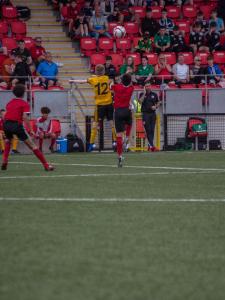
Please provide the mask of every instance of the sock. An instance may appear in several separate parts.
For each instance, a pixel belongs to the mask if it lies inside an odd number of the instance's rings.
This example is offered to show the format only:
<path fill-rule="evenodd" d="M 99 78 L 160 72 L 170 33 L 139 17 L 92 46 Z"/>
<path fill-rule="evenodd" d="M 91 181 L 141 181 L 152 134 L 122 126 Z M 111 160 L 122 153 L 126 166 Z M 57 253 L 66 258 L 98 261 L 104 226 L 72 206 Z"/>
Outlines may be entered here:
<path fill-rule="evenodd" d="M 131 132 L 132 126 L 131 125 L 127 125 L 126 130 L 126 137 L 129 138 Z"/>
<path fill-rule="evenodd" d="M 53 138 L 51 140 L 50 148 L 53 148 L 55 144 L 56 140 L 57 139 Z"/>
<path fill-rule="evenodd" d="M 5 149 L 5 143 L 4 139 L 0 139 L 0 147 L 3 152 Z"/>
<path fill-rule="evenodd" d="M 16 137 L 14 137 L 12 141 L 12 150 L 17 150 L 18 142 L 18 138 Z"/>
<path fill-rule="evenodd" d="M 34 155 L 38 158 L 43 165 L 44 166 L 48 165 L 48 164 L 42 152 L 38 149 L 34 149 L 33 151 Z"/>
<path fill-rule="evenodd" d="M 43 141 L 43 139 L 41 138 L 39 138 L 39 150 L 42 151 Z"/>
<path fill-rule="evenodd" d="M 9 140 L 8 139 L 5 143 L 5 149 L 3 155 L 3 163 L 7 163 L 6 164 L 8 163 L 8 159 L 10 151 L 11 144 Z"/>
<path fill-rule="evenodd" d="M 121 156 L 122 155 L 123 141 L 122 137 L 118 137 L 116 138 L 117 144 L 117 150 L 118 156 Z"/>
<path fill-rule="evenodd" d="M 97 133 L 97 128 L 92 128 L 91 132 L 90 143 L 90 144 L 94 144 L 95 142 L 96 137 Z"/>
<path fill-rule="evenodd" d="M 116 140 L 116 134 L 115 127 L 112 127 L 112 137 L 114 143 Z"/>

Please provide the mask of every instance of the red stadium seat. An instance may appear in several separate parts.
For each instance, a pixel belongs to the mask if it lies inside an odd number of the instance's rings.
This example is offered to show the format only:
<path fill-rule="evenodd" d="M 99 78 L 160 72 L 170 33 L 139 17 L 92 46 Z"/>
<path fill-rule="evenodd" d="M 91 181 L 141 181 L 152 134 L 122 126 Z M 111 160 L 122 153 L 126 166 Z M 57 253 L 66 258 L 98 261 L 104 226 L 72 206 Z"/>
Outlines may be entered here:
<path fill-rule="evenodd" d="M 52 133 L 57 134 L 55 135 L 60 135 L 61 131 L 61 126 L 60 121 L 56 119 L 52 119 L 50 123 L 50 125 L 49 132 Z"/>
<path fill-rule="evenodd" d="M 220 37 L 220 44 L 224 46 L 225 44 L 225 35 L 222 34 Z"/>
<path fill-rule="evenodd" d="M 185 33 L 189 33 L 190 31 L 190 24 L 188 20 L 184 21 L 186 20 L 182 21 L 183 20 L 177 20 L 176 22 L 175 20 L 175 23 L 179 28 L 181 30 L 185 32 Z"/>
<path fill-rule="evenodd" d="M 153 6 L 151 7 L 152 11 L 152 17 L 158 19 L 162 18 L 161 17 L 161 12 L 162 8 L 159 6 Z"/>
<path fill-rule="evenodd" d="M 112 35 L 113 35 L 113 31 L 116 26 L 118 26 L 118 23 L 116 22 L 109 22 L 108 25 L 108 32 Z"/>
<path fill-rule="evenodd" d="M 168 6 L 166 7 L 167 11 L 167 14 L 168 18 L 174 19 L 178 19 L 180 16 L 181 12 L 180 7 L 174 6 L 170 5 L 172 6 Z"/>
<path fill-rule="evenodd" d="M 10 23 L 12 21 L 17 19 L 18 15 L 16 7 L 12 6 L 8 6 L 4 5 L 2 7 L 2 15 L 3 19 Z"/>
<path fill-rule="evenodd" d="M 134 65 L 136 66 L 140 64 L 141 62 L 141 57 L 139 53 L 127 53 L 126 55 L 126 59 L 128 57 L 133 57 L 134 61 Z"/>
<path fill-rule="evenodd" d="M 181 88 L 186 89 L 196 89 L 196 85 L 194 84 L 181 84 Z"/>
<path fill-rule="evenodd" d="M 133 44 L 133 48 L 137 47 L 138 45 L 138 43 L 141 38 L 142 37 L 133 37 L 132 40 Z"/>
<path fill-rule="evenodd" d="M 95 53 L 97 54 L 92 54 L 90 57 L 90 63 L 91 69 L 92 71 L 94 67 L 99 64 L 105 64 L 105 56 L 102 54 L 101 54 Z"/>
<path fill-rule="evenodd" d="M 138 35 L 139 31 L 139 25 L 137 23 L 133 22 L 125 22 L 124 25 L 127 35 L 131 37 L 136 36 Z"/>
<path fill-rule="evenodd" d="M 89 56 L 95 52 L 96 52 L 97 45 L 96 44 L 96 40 L 93 38 L 85 37 L 80 39 L 80 43 L 81 53 L 87 56 Z"/>
<path fill-rule="evenodd" d="M 184 5 L 183 8 L 183 17 L 188 19 L 191 18 L 196 18 L 197 14 L 197 10 L 196 10 L 195 6 L 189 5 Z"/>
<path fill-rule="evenodd" d="M 13 49 L 17 48 L 17 43 L 15 39 L 14 38 L 6 37 L 7 38 L 3 38 L 2 41 L 2 46 L 7 48 L 7 49 L 9 52 Z"/>
<path fill-rule="evenodd" d="M 23 39 L 26 35 L 27 30 L 26 25 L 26 23 L 21 21 L 16 20 L 11 22 L 11 26 L 12 36 L 18 39 Z"/>
<path fill-rule="evenodd" d="M 156 65 L 158 62 L 158 55 L 155 53 L 147 53 L 144 55 L 148 57 L 148 63 L 152 65 Z"/>
<path fill-rule="evenodd" d="M 112 63 L 115 67 L 118 72 L 119 67 L 122 65 L 123 65 L 123 58 L 120 54 L 112 53 L 110 55 L 112 58 Z"/>
<path fill-rule="evenodd" d="M 174 65 L 176 62 L 176 54 L 173 52 L 163 52 L 163 53 L 166 58 L 167 63 L 170 65 Z"/>
<path fill-rule="evenodd" d="M 197 51 L 196 56 L 199 56 L 201 59 L 201 63 L 202 65 L 206 65 L 207 63 L 207 58 L 209 54 L 210 53 L 202 52 L 198 52 Z"/>
<path fill-rule="evenodd" d="M 7 37 L 8 35 L 8 28 L 9 30 L 8 26 L 8 23 L 4 21 L 1 21 L 0 24 L 0 38 Z"/>
<path fill-rule="evenodd" d="M 0 54 L 0 74 L 2 72 L 3 62 L 8 56 L 4 55 L 5 54 Z"/>
<path fill-rule="evenodd" d="M 35 43 L 32 37 L 24 37 L 23 39 L 25 43 L 25 47 L 28 49 L 29 49 L 35 45 Z"/>
<path fill-rule="evenodd" d="M 184 57 L 184 63 L 188 65 L 194 64 L 193 63 L 193 53 L 191 52 L 182 52 L 182 53 Z"/>
<path fill-rule="evenodd" d="M 225 51 L 217 51 L 213 53 L 214 62 L 218 64 L 225 64 Z"/>
<path fill-rule="evenodd" d="M 114 40 L 110 38 L 106 38 L 102 37 L 103 38 L 99 38 L 99 50 L 100 52 L 104 52 L 104 54 L 108 55 L 109 53 L 113 51 L 113 45 L 114 47 L 113 41 Z"/>
<path fill-rule="evenodd" d="M 60 11 L 62 17 L 65 23 L 66 22 L 68 21 L 68 6 L 62 6 L 62 7 Z"/>
<path fill-rule="evenodd" d="M 119 38 L 121 39 L 116 39 L 116 45 L 117 51 L 118 53 L 122 53 L 124 54 L 129 51 L 131 50 L 131 42 L 130 38 Z"/>
<path fill-rule="evenodd" d="M 213 9 L 214 8 L 210 5 L 201 5 L 199 8 L 200 10 L 203 14 L 205 19 L 209 19 L 212 11 Z"/>
<path fill-rule="evenodd" d="M 146 14 L 146 8 L 141 6 L 133 6 L 132 8 L 133 12 L 139 16 L 140 18 L 144 18 Z"/>

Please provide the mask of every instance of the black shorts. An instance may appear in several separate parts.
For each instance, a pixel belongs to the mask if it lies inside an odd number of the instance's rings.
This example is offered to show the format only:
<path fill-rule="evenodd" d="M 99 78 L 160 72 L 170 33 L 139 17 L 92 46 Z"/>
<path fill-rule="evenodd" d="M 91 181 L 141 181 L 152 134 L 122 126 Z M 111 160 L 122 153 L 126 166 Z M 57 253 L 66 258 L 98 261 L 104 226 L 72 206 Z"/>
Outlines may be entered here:
<path fill-rule="evenodd" d="M 8 120 L 9 121 L 5 121 L 3 127 L 6 138 L 11 140 L 13 137 L 13 135 L 15 135 L 17 136 L 19 140 L 24 141 L 28 139 L 29 137 L 29 136 L 26 132 L 22 124 L 20 124 L 16 121 L 12 121 Z"/>
<path fill-rule="evenodd" d="M 114 116 L 116 132 L 124 132 L 125 130 L 125 126 L 128 125 L 132 125 L 132 113 L 130 109 L 128 108 L 118 108 L 114 110 L 116 111 L 115 112 Z"/>
<path fill-rule="evenodd" d="M 109 121 L 112 121 L 113 119 L 113 110 L 114 112 L 113 105 L 111 104 L 107 105 L 97 105 L 95 115 L 95 120 L 96 122 L 100 120 L 104 120 L 105 118 Z"/>

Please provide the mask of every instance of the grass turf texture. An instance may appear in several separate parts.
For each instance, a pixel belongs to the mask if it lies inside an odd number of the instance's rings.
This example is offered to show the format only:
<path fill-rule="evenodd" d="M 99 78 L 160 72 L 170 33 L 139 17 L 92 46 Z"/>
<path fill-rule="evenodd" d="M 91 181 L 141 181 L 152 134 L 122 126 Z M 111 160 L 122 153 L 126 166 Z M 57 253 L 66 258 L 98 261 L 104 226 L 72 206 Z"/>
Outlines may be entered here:
<path fill-rule="evenodd" d="M 180 202 L 179 199 L 224 199 L 225 154 L 221 152 L 212 152 L 190 153 L 177 153 L 131 154 L 126 156 L 125 167 L 121 169 L 115 168 L 116 156 L 112 154 L 77 154 L 65 156 L 55 155 L 49 156 L 50 160 L 57 165 L 54 173 L 45 173 L 39 165 L 19 164 L 19 162 L 37 162 L 32 156 L 14 156 L 8 171 L 0 173 L 1 198 L 33 198 L 37 197 L 50 198 L 75 198 L 106 199 L 106 202 L 37 201 L 33 200 L 15 201 L 0 201 L 0 300 L 7 300 L 60 300 L 74 299 L 79 300 L 144 300 L 148 299 L 161 300 L 195 299 L 200 300 L 224 300 L 225 257 L 224 253 L 225 243 L 225 202 Z M 177 199 L 177 202 L 121 202 L 107 202 L 108 198 L 163 199 Z M 94 174 L 106 174 L 99 177 L 91 176 Z M 78 175 L 75 177 L 63 177 L 63 175 Z M 127 173 L 134 176 L 122 176 Z M 168 169 L 177 167 L 185 169 Z"/>

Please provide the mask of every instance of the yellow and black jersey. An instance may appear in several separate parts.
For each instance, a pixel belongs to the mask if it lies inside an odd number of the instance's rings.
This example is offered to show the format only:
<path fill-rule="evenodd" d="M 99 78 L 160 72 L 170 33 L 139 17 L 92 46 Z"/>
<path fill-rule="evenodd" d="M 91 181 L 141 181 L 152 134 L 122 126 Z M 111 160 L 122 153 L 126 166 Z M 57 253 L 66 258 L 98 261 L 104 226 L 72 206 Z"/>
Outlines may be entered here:
<path fill-rule="evenodd" d="M 101 76 L 96 76 L 96 75 L 89 78 L 88 78 L 87 82 L 93 86 L 95 95 L 95 104 L 98 105 L 107 105 L 112 103 L 112 95 L 110 90 L 109 81 L 109 77 L 105 75 Z"/>

